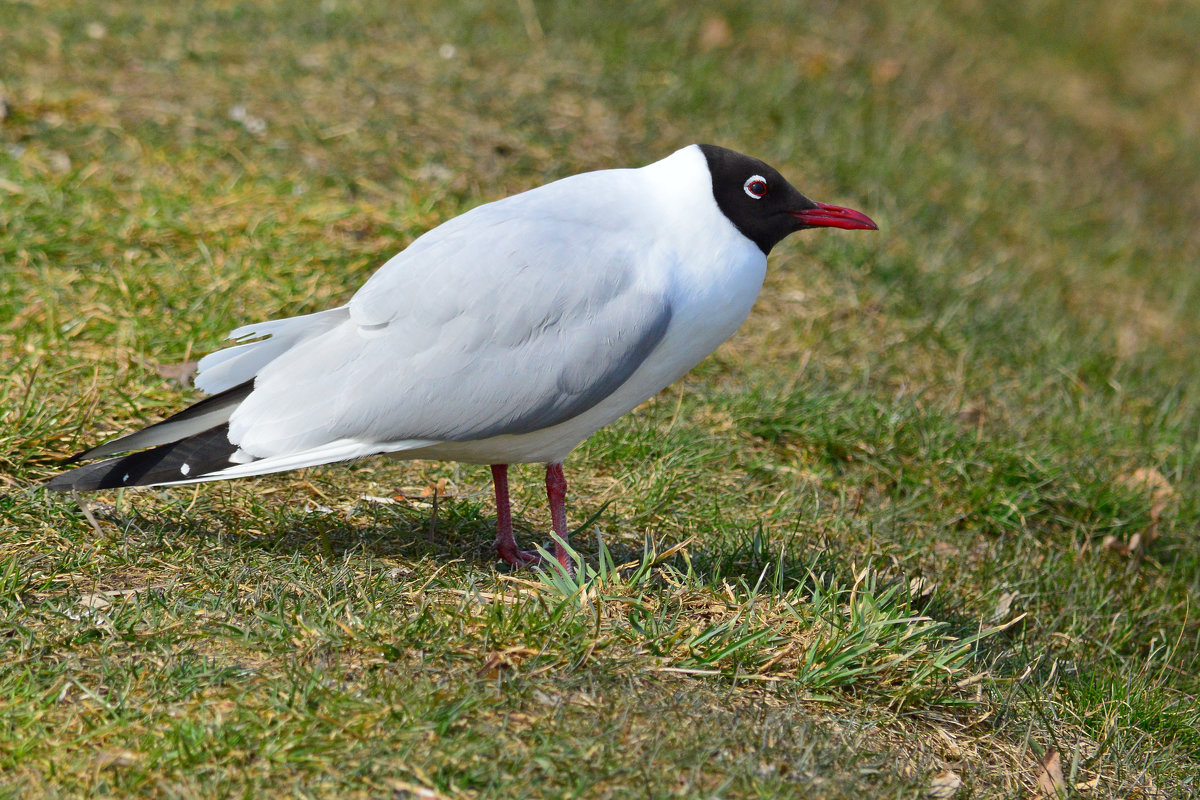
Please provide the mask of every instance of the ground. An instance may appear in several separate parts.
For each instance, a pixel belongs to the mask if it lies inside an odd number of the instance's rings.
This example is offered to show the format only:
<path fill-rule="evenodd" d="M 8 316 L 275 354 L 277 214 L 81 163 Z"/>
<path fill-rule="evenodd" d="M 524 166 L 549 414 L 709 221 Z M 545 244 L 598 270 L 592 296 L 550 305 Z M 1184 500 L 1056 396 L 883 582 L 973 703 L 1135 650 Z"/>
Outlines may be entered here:
<path fill-rule="evenodd" d="M 918 797 L 1188 797 L 1200 781 L 1200 626 L 1189 604 L 1200 588 L 1198 473 L 1200 190 L 1200 11 L 1188 2 L 834 3 L 571 4 L 544 2 L 223 2 L 151 6 L 0 1 L 0 557 L 0 797 Z M 582 170 L 644 164 L 698 140 L 763 157 L 812 198 L 861 209 L 881 224 L 879 234 L 809 231 L 776 248 L 761 300 L 743 330 L 685 379 L 584 444 L 566 463 L 580 576 L 505 570 L 489 551 L 495 516 L 485 467 L 372 460 L 226 484 L 100 493 L 80 504 L 37 488 L 70 453 L 168 414 L 195 397 L 187 366 L 242 323 L 317 310 L 344 301 L 378 265 L 424 230 L 475 205 Z M 538 469 L 514 471 L 517 525 L 525 542 L 550 545 Z"/>

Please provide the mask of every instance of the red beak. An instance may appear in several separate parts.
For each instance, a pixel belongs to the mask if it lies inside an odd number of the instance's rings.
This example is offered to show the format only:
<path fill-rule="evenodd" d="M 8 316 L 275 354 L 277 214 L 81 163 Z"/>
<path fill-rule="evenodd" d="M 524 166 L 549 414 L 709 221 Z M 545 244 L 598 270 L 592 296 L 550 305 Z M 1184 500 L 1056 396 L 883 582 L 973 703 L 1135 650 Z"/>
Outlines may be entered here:
<path fill-rule="evenodd" d="M 829 227 L 847 229 L 879 230 L 877 224 L 864 214 L 855 210 L 822 203 L 816 203 L 816 208 L 799 211 L 789 211 L 788 213 L 797 218 L 805 227 Z"/>

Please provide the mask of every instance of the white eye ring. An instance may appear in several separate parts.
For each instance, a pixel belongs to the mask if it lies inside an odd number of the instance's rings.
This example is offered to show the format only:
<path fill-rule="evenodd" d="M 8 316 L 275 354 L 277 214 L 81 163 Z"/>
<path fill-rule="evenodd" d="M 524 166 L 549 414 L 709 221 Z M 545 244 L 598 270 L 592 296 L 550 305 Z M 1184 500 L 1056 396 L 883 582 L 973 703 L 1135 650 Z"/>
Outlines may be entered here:
<path fill-rule="evenodd" d="M 767 194 L 767 186 L 766 179 L 760 175 L 752 175 L 744 184 L 743 188 L 746 194 L 753 199 L 761 199 Z"/>

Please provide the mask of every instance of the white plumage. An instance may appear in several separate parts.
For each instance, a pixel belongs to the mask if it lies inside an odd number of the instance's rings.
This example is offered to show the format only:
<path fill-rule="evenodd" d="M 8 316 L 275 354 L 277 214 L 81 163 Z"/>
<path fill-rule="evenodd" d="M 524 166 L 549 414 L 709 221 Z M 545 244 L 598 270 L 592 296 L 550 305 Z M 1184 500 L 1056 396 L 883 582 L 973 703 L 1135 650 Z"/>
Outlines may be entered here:
<path fill-rule="evenodd" d="M 692 145 L 644 168 L 583 173 L 474 209 L 431 230 L 384 264 L 345 306 L 309 315 L 247 325 L 231 333 L 239 343 L 201 359 L 195 385 L 214 396 L 172 418 L 80 455 L 89 458 L 155 445 L 159 449 L 78 468 L 51 481 L 55 489 L 198 482 L 268 473 L 382 453 L 405 458 L 435 458 L 501 466 L 516 462 L 543 462 L 555 467 L 583 440 L 680 377 L 731 335 L 748 315 L 765 275 L 766 253 L 783 235 L 804 227 L 875 227 L 863 214 L 810 202 L 762 162 L 717 147 Z M 752 179 L 770 183 L 778 209 L 769 210 Z M 504 547 L 503 512 L 497 546 L 506 560 L 514 560 Z"/>
<path fill-rule="evenodd" d="M 427 233 L 381 267 L 343 309 L 251 327 L 272 337 L 245 346 L 236 370 L 217 353 L 201 361 L 196 384 L 209 392 L 256 377 L 254 391 L 230 417 L 230 440 L 255 458 L 296 457 L 312 449 L 315 464 L 330 460 L 329 442 L 358 441 L 364 453 L 405 451 L 413 457 L 444 458 L 475 463 L 557 462 L 597 429 L 624 414 L 685 373 L 742 324 L 762 284 L 767 259 L 716 207 L 700 150 L 691 147 L 644 169 L 584 173 L 472 210 Z M 688 219 L 664 225 L 658 208 L 685 211 Z M 208 370 L 227 366 L 219 382 L 209 383 Z"/>

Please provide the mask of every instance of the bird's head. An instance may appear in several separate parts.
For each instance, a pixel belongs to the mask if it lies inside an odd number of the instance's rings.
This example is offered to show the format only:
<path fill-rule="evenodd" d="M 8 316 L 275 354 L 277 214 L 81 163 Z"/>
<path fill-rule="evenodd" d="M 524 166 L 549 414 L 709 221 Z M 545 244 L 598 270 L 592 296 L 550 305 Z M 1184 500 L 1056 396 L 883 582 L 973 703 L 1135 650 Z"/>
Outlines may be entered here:
<path fill-rule="evenodd" d="M 711 145 L 698 145 L 706 159 L 711 176 L 713 194 L 719 208 L 741 233 L 754 242 L 766 254 L 781 240 L 795 231 L 819 227 L 877 230 L 878 226 L 866 215 L 851 209 L 812 201 L 797 190 L 776 170 L 758 159 L 722 147 Z"/>

